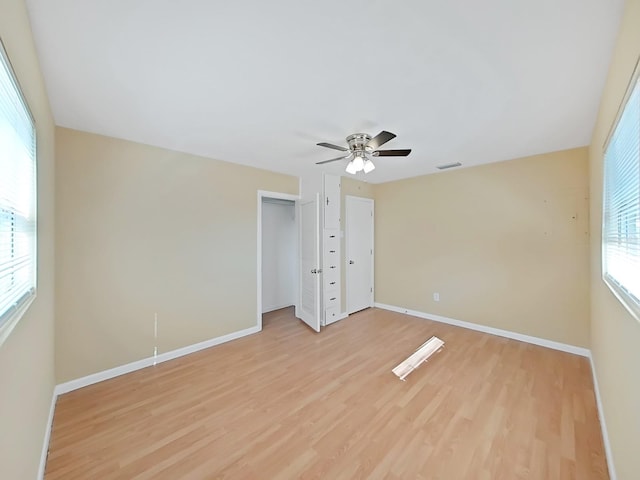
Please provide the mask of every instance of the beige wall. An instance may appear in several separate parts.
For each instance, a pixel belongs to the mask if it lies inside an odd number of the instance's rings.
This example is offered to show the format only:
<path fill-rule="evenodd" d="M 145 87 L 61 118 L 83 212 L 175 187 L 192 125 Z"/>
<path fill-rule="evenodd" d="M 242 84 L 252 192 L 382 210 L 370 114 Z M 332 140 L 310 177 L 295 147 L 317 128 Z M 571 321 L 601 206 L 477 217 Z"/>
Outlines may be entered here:
<path fill-rule="evenodd" d="M 374 199 L 374 185 L 358 180 L 353 177 L 342 176 L 341 179 L 341 202 L 340 227 L 341 233 L 345 232 L 346 209 L 345 208 L 346 204 L 345 195 L 354 196 Z M 342 234 L 341 241 L 342 262 L 341 275 L 341 313 L 346 312 L 346 270 L 347 266 L 345 238 Z"/>
<path fill-rule="evenodd" d="M 635 64 L 640 54 L 640 0 L 631 0 L 627 2 L 622 24 L 602 100 L 589 152 L 590 162 L 590 203 L 592 236 L 591 242 L 591 346 L 617 475 L 622 480 L 640 478 L 640 456 L 637 449 L 640 444 L 640 323 L 633 318 L 613 295 L 602 280 L 601 257 L 601 236 L 603 165 L 602 148 L 624 94 Z"/>
<path fill-rule="evenodd" d="M 161 353 L 251 327 L 256 325 L 256 275 L 257 189 L 297 194 L 298 178 L 96 135 L 57 127 L 56 132 L 57 243 L 56 336 L 56 371 L 58 383 L 152 356 L 156 345 Z M 158 339 L 154 340 L 154 317 L 158 316 Z"/>
<path fill-rule="evenodd" d="M 0 0 L 0 34 L 36 122 L 37 134 L 38 166 L 38 285 L 37 298 L 0 348 L 0 479 L 36 479 L 54 384 L 54 259 L 53 254 L 54 242 L 54 133 L 52 117 L 37 58 L 24 1 Z"/>
<path fill-rule="evenodd" d="M 582 148 L 375 185 L 375 224 L 376 228 L 375 301 L 583 347 L 589 346 L 588 184 L 587 169 L 587 150 Z M 433 301 L 433 292 L 440 293 L 440 302 Z"/>

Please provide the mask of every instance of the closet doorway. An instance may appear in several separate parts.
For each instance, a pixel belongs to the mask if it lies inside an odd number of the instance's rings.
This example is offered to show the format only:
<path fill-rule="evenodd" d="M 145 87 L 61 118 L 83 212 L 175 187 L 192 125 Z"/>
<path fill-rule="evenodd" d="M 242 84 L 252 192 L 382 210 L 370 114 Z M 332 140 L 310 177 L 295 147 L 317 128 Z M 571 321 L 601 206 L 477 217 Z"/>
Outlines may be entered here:
<path fill-rule="evenodd" d="M 298 250 L 298 229 L 296 205 L 297 196 L 272 192 L 259 192 L 258 199 L 258 255 L 257 324 L 258 328 L 262 329 L 262 314 L 290 306 L 297 306 L 298 292 L 299 259 Z"/>

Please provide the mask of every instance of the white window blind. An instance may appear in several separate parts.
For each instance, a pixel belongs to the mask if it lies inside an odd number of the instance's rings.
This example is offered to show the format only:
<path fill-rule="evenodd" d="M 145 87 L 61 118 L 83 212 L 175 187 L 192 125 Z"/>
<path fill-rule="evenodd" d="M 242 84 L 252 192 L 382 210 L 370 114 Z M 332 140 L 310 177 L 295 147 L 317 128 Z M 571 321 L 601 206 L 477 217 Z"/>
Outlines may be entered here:
<path fill-rule="evenodd" d="M 36 278 L 36 143 L 34 122 L 18 85 L 3 47 L 0 43 L 0 340 L 9 323 L 14 323 L 22 310 L 35 294 Z"/>
<path fill-rule="evenodd" d="M 625 104 L 605 150 L 604 171 L 603 245 L 603 272 L 605 280 L 624 304 L 640 320 L 640 82 L 635 75 Z"/>

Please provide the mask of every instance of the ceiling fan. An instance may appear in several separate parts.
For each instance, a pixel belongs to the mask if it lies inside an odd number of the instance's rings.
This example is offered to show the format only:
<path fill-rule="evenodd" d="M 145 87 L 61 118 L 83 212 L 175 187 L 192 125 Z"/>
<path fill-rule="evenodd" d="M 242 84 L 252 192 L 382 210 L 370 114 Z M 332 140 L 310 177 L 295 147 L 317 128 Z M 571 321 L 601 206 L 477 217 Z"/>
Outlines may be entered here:
<path fill-rule="evenodd" d="M 318 146 L 329 148 L 345 152 L 344 156 L 339 157 L 328 160 L 317 162 L 318 165 L 324 164 L 345 159 L 350 159 L 345 170 L 350 174 L 354 174 L 360 171 L 367 173 L 371 172 L 375 167 L 370 157 L 397 156 L 407 156 L 411 153 L 411 149 L 387 150 L 379 150 L 379 147 L 396 137 L 396 135 L 387 131 L 383 131 L 374 137 L 364 133 L 357 133 L 346 137 L 347 147 L 340 146 L 324 142 L 317 143 Z"/>

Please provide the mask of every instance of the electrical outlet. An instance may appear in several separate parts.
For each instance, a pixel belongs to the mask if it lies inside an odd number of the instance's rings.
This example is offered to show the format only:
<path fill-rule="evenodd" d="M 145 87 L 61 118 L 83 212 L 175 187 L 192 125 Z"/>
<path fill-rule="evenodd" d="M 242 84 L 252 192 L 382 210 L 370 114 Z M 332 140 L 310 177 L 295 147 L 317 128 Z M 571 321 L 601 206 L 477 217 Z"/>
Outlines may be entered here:
<path fill-rule="evenodd" d="M 434 292 L 433 295 L 433 300 L 437 302 L 439 302 L 440 301 L 440 297 L 438 292 Z"/>

